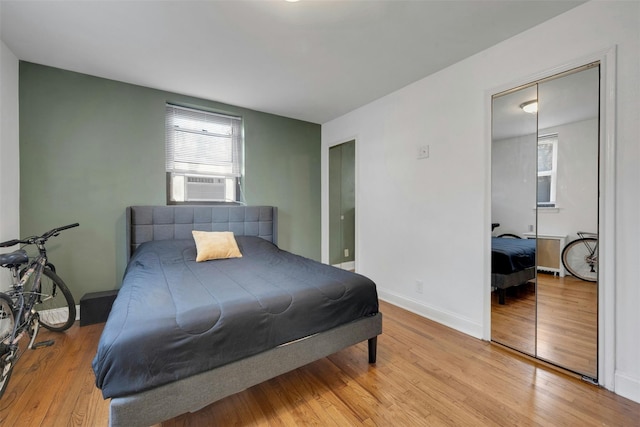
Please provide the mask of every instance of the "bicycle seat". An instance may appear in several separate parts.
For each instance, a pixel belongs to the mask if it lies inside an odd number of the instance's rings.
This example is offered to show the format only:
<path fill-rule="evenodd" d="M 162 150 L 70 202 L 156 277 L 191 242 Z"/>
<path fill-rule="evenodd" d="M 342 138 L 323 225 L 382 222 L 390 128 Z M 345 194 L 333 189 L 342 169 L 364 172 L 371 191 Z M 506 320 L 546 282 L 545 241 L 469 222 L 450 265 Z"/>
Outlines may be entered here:
<path fill-rule="evenodd" d="M 5 254 L 0 254 L 0 266 L 5 267 L 17 266 L 28 262 L 28 256 L 26 250 L 18 250 L 13 252 Z"/>

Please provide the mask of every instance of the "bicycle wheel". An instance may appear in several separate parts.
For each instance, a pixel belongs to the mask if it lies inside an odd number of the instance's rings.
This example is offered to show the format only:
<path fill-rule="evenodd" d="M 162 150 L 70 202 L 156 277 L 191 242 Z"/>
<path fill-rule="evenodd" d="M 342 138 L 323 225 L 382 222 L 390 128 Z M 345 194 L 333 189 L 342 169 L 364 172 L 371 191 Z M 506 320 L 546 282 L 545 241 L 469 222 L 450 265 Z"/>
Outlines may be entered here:
<path fill-rule="evenodd" d="M 50 330 L 55 331 L 64 331 L 73 325 L 76 315 L 76 309 L 75 302 L 71 293 L 61 278 L 50 269 L 45 268 L 41 277 L 40 292 L 36 299 L 34 307 L 39 315 L 39 321 L 41 325 Z M 32 275 L 25 289 L 33 290 L 33 279 L 36 275 Z"/>
<path fill-rule="evenodd" d="M 13 310 L 13 304 L 10 298 L 6 295 L 0 293 L 0 398 L 3 395 L 11 375 L 15 360 L 15 356 L 17 349 L 15 346 L 11 346 L 7 341 L 11 340 L 15 322 Z"/>
<path fill-rule="evenodd" d="M 565 268 L 571 275 L 586 281 L 596 282 L 598 278 L 597 246 L 598 240 L 595 238 L 583 238 L 572 241 L 564 248 L 562 254 L 562 261 Z"/>

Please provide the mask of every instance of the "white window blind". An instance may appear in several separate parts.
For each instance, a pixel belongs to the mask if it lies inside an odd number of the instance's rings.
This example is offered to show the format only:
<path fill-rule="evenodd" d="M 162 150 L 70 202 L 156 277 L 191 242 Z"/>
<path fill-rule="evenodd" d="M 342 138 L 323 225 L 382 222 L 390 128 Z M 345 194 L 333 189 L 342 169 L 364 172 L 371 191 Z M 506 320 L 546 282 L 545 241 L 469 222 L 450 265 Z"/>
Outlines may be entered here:
<path fill-rule="evenodd" d="M 191 173 L 230 178 L 240 177 L 242 172 L 242 118 L 223 115 L 167 104 L 166 109 L 166 172 L 182 174 Z"/>

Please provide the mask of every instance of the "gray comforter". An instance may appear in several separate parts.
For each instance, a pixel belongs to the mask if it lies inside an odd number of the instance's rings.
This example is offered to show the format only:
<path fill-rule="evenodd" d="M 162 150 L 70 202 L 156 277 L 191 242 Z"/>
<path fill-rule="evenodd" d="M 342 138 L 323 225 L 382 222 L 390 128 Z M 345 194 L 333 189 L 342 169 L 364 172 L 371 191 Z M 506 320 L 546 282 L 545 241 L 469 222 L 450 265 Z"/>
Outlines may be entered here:
<path fill-rule="evenodd" d="M 286 343 L 379 312 L 375 284 L 365 277 L 316 262 L 281 250 L 271 243 L 258 237 L 235 236 L 244 257 L 195 263 L 196 250 L 193 240 L 168 240 L 143 243 L 135 252 L 127 268 L 123 283 L 104 329 L 93 364 L 97 384 L 105 398 L 125 396 L 196 374 Z"/>

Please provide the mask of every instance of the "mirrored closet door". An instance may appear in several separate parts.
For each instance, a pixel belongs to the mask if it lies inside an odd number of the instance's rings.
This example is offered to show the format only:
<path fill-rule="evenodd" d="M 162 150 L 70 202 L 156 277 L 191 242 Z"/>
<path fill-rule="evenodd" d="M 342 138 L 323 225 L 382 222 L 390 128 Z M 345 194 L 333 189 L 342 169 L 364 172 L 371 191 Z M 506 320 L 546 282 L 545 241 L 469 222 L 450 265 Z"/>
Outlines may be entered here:
<path fill-rule="evenodd" d="M 595 63 L 494 95 L 492 102 L 492 283 L 491 333 L 493 341 L 593 379 L 597 379 L 597 297 L 597 258 L 599 159 L 599 65 Z"/>

